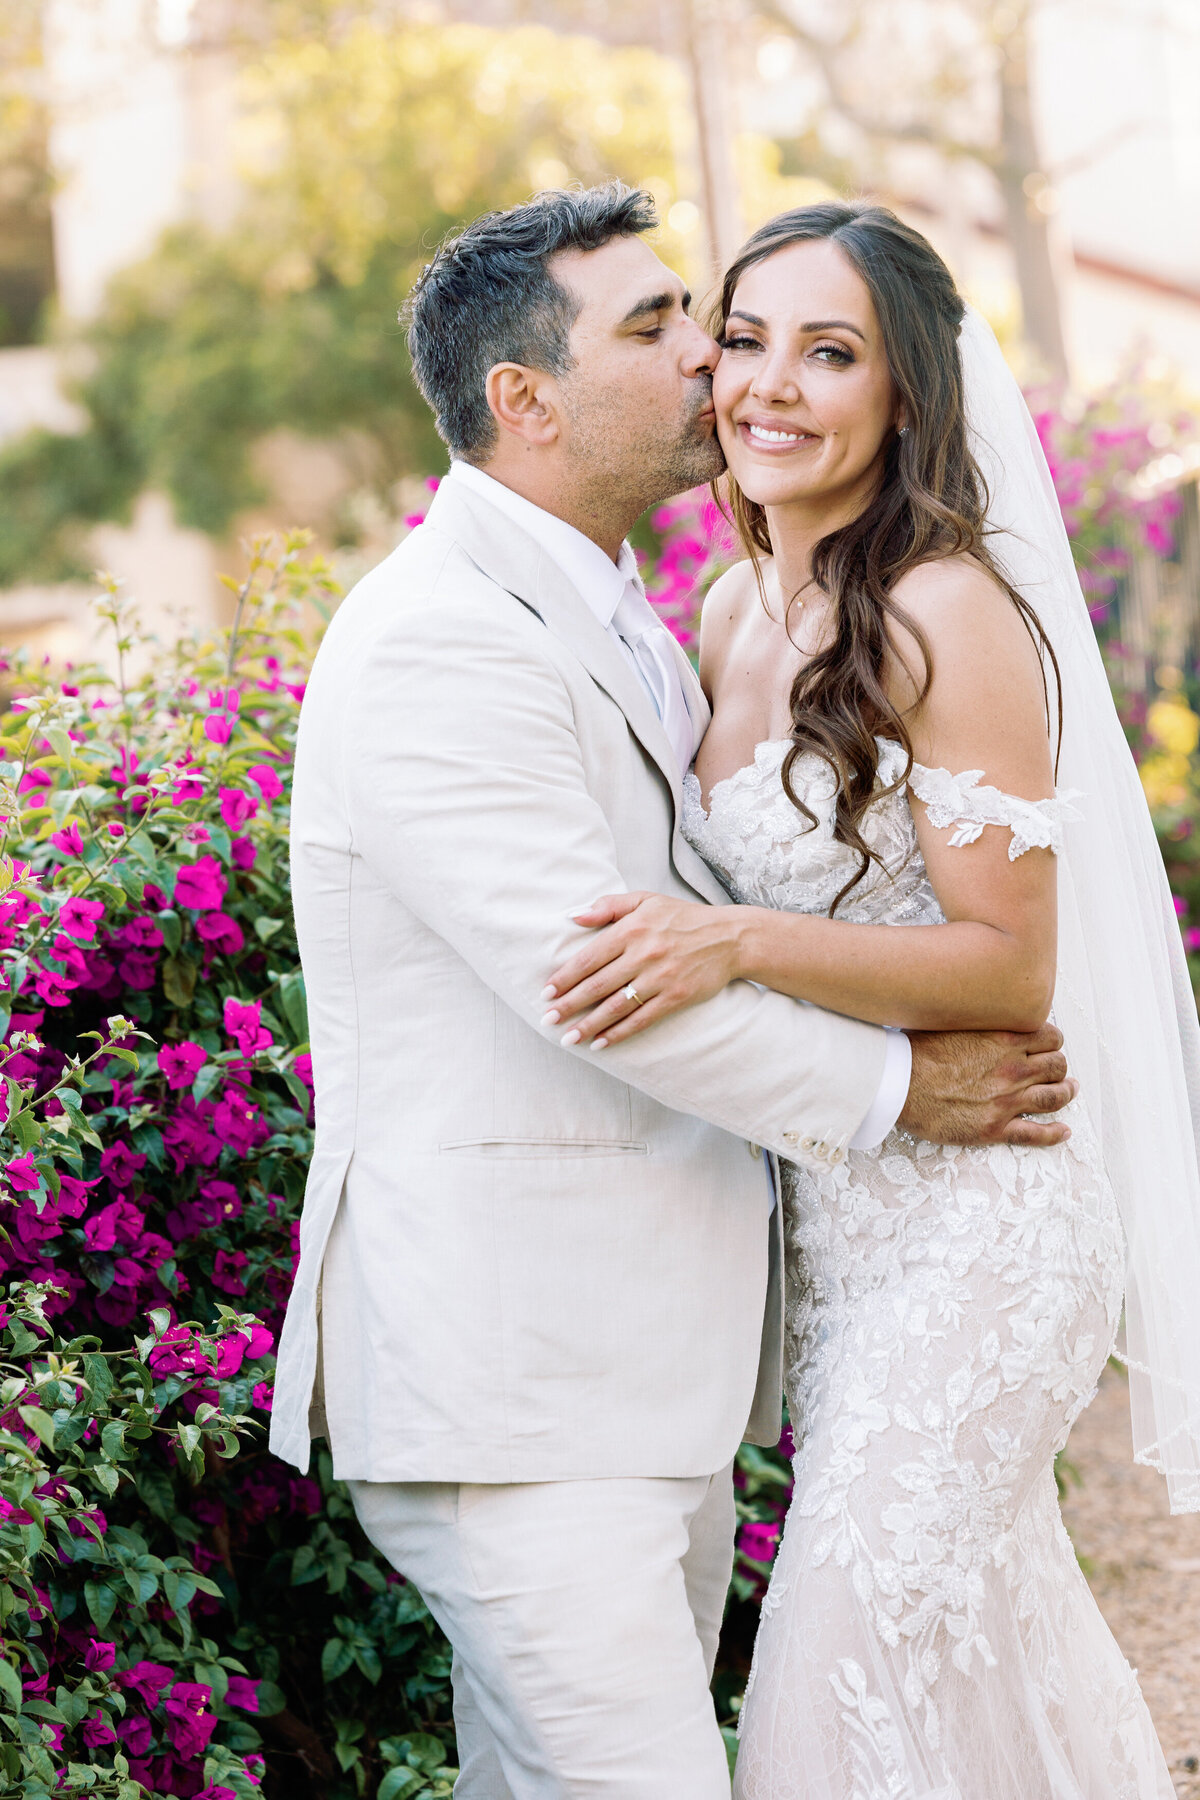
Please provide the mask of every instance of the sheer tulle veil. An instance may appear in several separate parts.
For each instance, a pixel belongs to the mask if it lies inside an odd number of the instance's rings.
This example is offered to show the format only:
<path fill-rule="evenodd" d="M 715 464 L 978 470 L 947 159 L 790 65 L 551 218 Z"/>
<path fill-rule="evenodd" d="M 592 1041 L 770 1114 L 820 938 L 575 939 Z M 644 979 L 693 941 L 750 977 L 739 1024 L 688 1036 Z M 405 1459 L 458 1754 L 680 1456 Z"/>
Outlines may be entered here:
<path fill-rule="evenodd" d="M 1118 1199 L 1128 1244 L 1124 1358 L 1129 1369 L 1135 1457 L 1165 1474 L 1172 1511 L 1200 1511 L 1200 1032 L 1174 906 L 1138 773 L 1121 728 L 1072 558 L 1049 470 L 1025 401 L 985 320 L 969 307 L 959 334 L 973 447 L 990 492 L 990 545 L 1013 584 L 1034 606 L 1060 663 L 1063 685 L 1060 791 L 1078 789 L 1080 821 L 1066 825 L 1065 853 L 1059 861 L 1059 953 L 1054 1015 L 1101 1143 L 1106 1169 Z"/>

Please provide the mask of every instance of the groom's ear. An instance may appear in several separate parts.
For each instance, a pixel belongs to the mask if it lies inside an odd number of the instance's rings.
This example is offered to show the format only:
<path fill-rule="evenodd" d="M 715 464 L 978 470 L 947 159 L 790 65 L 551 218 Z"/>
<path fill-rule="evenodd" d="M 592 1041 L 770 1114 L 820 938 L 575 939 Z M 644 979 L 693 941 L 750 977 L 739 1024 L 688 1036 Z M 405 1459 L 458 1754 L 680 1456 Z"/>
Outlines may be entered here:
<path fill-rule="evenodd" d="M 500 363 L 488 370 L 485 385 L 487 403 L 499 426 L 531 447 L 546 447 L 558 441 L 560 429 L 553 377 L 545 372 L 512 363 Z"/>

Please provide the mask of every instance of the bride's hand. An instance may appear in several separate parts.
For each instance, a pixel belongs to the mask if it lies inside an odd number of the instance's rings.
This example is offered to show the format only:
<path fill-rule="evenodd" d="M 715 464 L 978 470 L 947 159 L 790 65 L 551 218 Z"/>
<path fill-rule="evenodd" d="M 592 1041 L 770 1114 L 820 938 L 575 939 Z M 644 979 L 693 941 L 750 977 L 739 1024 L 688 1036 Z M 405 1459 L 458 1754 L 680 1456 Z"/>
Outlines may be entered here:
<path fill-rule="evenodd" d="M 562 1044 L 590 1043 L 594 1050 L 625 1039 L 681 1009 L 710 998 L 738 976 L 736 907 L 719 908 L 649 893 L 627 893 L 605 897 L 572 917 L 596 931 L 587 946 L 554 971 L 542 996 L 551 1006 L 542 1023 L 567 1025 Z"/>

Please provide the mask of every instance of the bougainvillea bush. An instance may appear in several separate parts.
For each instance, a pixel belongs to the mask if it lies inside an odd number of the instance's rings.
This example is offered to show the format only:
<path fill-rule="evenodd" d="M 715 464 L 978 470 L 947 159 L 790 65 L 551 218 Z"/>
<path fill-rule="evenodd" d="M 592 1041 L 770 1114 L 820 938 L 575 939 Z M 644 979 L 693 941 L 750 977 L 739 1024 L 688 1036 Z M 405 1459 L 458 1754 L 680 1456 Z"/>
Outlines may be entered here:
<path fill-rule="evenodd" d="M 305 1006 L 286 886 L 286 825 L 292 743 L 315 626 L 334 589 L 300 536 L 256 549 L 225 638 L 176 646 L 149 663 L 127 606 L 112 585 L 99 603 L 113 641 L 115 677 L 84 669 L 62 679 L 10 660 L 0 730 L 0 1073 L 0 1254 L 7 1299 L 0 1397 L 0 1791 L 245 1800 L 254 1794 L 388 1800 L 450 1792 L 449 1656 L 418 1598 L 366 1544 L 324 1455 L 303 1479 L 266 1452 L 273 1347 L 290 1283 L 297 1218 L 311 1143 L 311 1084 Z"/>

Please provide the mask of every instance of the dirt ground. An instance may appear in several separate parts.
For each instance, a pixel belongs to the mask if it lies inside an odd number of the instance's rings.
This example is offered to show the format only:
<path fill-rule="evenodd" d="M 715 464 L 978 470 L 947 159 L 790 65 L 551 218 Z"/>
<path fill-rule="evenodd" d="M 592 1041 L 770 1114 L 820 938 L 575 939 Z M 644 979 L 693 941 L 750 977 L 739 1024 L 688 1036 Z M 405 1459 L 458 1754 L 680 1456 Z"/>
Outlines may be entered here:
<path fill-rule="evenodd" d="M 1132 1463 L 1126 1381 L 1110 1367 L 1094 1402 L 1077 1423 L 1065 1454 L 1081 1478 L 1064 1499 L 1063 1514 L 1096 1598 L 1125 1656 L 1137 1670 L 1180 1800 L 1200 1800 L 1200 1514 L 1171 1518 L 1161 1477 Z"/>

